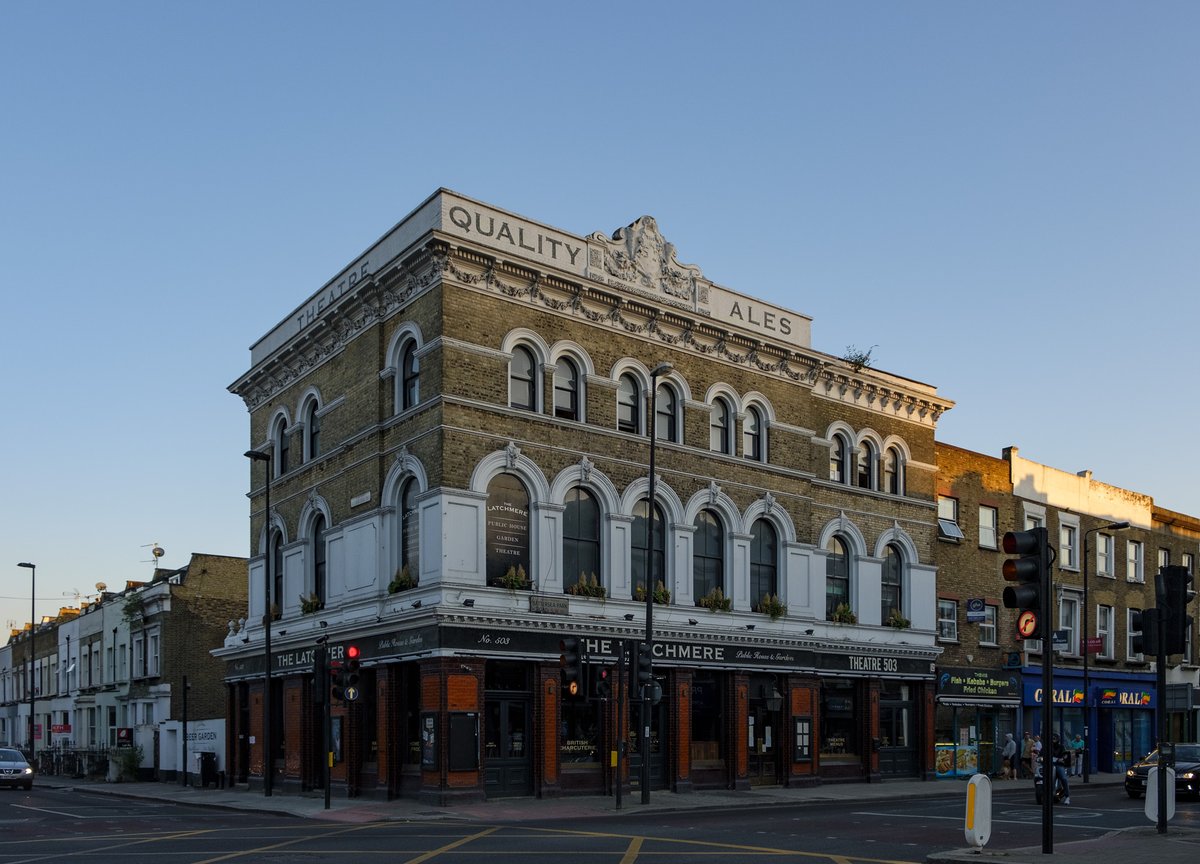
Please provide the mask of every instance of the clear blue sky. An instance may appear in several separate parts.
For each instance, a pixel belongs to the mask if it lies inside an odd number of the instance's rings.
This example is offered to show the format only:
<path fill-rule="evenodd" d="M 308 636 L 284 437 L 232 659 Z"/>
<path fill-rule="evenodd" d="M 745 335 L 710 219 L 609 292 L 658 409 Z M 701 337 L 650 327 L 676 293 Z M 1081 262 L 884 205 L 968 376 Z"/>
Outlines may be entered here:
<path fill-rule="evenodd" d="M 1186 2 L 561 3 L 68 2 L 8 0 L 0 33 L 4 131 L 0 136 L 0 247 L 4 317 L 0 497 L 0 624 L 29 619 L 29 577 L 17 561 L 38 563 L 39 616 L 106 584 L 150 576 L 149 543 L 165 547 L 164 566 L 183 566 L 192 551 L 248 554 L 248 413 L 226 387 L 249 367 L 249 345 L 440 185 L 579 234 L 612 230 L 650 213 L 684 260 L 718 283 L 813 316 L 813 347 L 835 354 L 871 346 L 876 367 L 931 383 L 959 405 L 942 419 L 940 440 L 993 455 L 1015 443 L 1027 458 L 1152 495 L 1160 505 L 1200 515 L 1194 447 L 1197 428 L 1197 278 L 1200 268 L 1200 3 Z"/>

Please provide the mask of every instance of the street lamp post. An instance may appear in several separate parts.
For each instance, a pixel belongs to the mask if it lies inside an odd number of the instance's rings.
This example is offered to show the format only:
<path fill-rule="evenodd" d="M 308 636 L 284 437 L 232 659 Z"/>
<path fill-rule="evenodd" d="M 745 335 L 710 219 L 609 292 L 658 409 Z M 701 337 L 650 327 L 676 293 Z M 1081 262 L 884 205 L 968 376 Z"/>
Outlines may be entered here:
<path fill-rule="evenodd" d="M 1089 626 L 1089 580 L 1090 558 L 1088 543 L 1089 535 L 1096 532 L 1106 530 L 1123 530 L 1130 527 L 1129 521 L 1118 521 L 1088 529 L 1084 532 L 1083 555 L 1083 613 L 1082 620 L 1083 642 L 1083 663 L 1084 719 L 1083 783 L 1090 783 L 1090 757 L 1091 747 L 1090 724 L 1091 714 L 1089 672 L 1089 643 L 1090 639 Z"/>
<path fill-rule="evenodd" d="M 271 520 L 270 497 L 271 474 L 270 453 L 256 450 L 248 450 L 244 455 L 251 460 L 266 463 L 265 498 L 265 528 L 266 550 L 264 569 L 264 649 L 265 653 L 263 719 L 264 755 L 264 795 L 269 798 L 272 794 L 273 765 L 272 734 L 271 721 L 272 715 L 271 679 L 272 675 L 271 632 L 272 611 L 271 607 L 272 579 L 271 571 L 273 555 L 271 540 Z"/>
<path fill-rule="evenodd" d="M 34 714 L 35 702 L 34 668 L 36 660 L 35 645 L 36 629 L 37 625 L 35 608 L 36 604 L 36 565 L 28 562 L 20 562 L 17 567 L 31 569 L 31 603 L 29 649 L 29 662 L 27 682 L 29 706 L 28 734 L 29 756 L 31 763 L 34 758 L 35 742 L 34 738 L 35 728 Z"/>
<path fill-rule="evenodd" d="M 651 370 L 651 388 L 650 415 L 648 419 L 650 440 L 649 459 L 647 551 L 648 555 L 646 585 L 645 641 L 648 651 L 652 651 L 653 633 L 653 597 L 656 584 L 656 559 L 654 548 L 656 487 L 656 471 L 657 381 L 660 376 L 670 373 L 674 367 L 668 362 L 661 362 Z M 651 687 L 649 681 L 643 688 L 641 703 L 641 738 L 640 743 L 641 757 L 640 780 L 642 804 L 650 804 L 650 763 Z"/>

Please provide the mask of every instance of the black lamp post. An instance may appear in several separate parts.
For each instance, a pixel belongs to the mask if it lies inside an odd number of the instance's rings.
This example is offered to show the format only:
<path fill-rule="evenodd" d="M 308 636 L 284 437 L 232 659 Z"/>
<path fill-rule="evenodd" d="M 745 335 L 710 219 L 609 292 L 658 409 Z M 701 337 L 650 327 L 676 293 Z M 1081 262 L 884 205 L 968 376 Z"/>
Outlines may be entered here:
<path fill-rule="evenodd" d="M 657 381 L 660 376 L 670 373 L 674 367 L 668 362 L 661 362 L 651 370 L 651 398 L 649 424 L 650 446 L 649 454 L 648 523 L 647 546 L 649 559 L 647 569 L 645 631 L 646 650 L 650 652 L 653 640 L 653 597 L 656 584 L 656 558 L 654 548 L 656 490 L 656 471 Z M 650 767 L 651 687 L 648 681 L 643 688 L 641 704 L 641 723 L 642 731 L 640 743 L 641 757 L 640 780 L 642 804 L 650 804 Z"/>
<path fill-rule="evenodd" d="M 271 640 L 272 602 L 272 560 L 274 556 L 271 540 L 271 511 L 270 507 L 271 457 L 269 453 L 256 450 L 248 450 L 244 455 L 251 460 L 266 463 L 265 500 L 265 523 L 266 555 L 264 569 L 264 638 L 265 648 L 263 729 L 264 745 L 264 795 L 269 798 L 272 794 L 273 757 L 271 720 L 272 716 L 271 678 L 272 669 Z"/>
<path fill-rule="evenodd" d="M 1089 534 L 1105 530 L 1123 530 L 1130 527 L 1129 521 L 1118 521 L 1088 529 L 1084 532 L 1083 555 L 1083 614 L 1082 619 L 1083 641 L 1083 678 L 1084 700 L 1084 735 L 1085 747 L 1083 753 L 1083 783 L 1090 783 L 1090 757 L 1091 743 L 1089 722 L 1091 714 L 1089 674 L 1089 643 L 1090 639 L 1089 626 L 1089 579 L 1090 557 L 1088 545 Z"/>
<path fill-rule="evenodd" d="M 35 743 L 34 735 L 35 731 L 34 710 L 35 706 L 34 666 L 36 661 L 35 644 L 36 629 L 37 625 L 35 609 L 36 601 L 36 565 L 28 562 L 20 562 L 17 567 L 31 569 L 31 601 L 29 649 L 29 662 L 27 682 L 29 706 L 28 739 L 30 753 L 29 757 L 31 761 L 34 759 Z"/>

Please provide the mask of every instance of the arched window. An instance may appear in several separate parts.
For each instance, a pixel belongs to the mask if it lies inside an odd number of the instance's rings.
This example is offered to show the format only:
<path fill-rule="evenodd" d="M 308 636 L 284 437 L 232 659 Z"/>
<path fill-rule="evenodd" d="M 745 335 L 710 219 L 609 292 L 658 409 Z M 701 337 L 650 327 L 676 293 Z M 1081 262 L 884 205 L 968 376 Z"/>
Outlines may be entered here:
<path fill-rule="evenodd" d="M 415 406 L 419 400 L 419 361 L 416 355 L 417 347 L 415 340 L 409 340 L 405 346 L 401 356 L 401 367 L 400 410 L 406 410 Z"/>
<path fill-rule="evenodd" d="M 751 406 L 746 410 L 743 422 L 743 457 L 753 461 L 763 461 L 765 450 L 764 445 L 764 426 L 761 412 L 757 407 Z"/>
<path fill-rule="evenodd" d="M 320 454 L 320 447 L 321 421 L 318 412 L 318 404 L 316 399 L 312 399 L 308 404 L 305 422 L 309 459 L 316 459 Z"/>
<path fill-rule="evenodd" d="M 580 404 L 579 394 L 580 386 L 580 378 L 578 369 L 573 361 L 566 357 L 561 357 L 557 363 L 554 375 L 554 416 L 562 419 L 575 420 L 581 420 L 579 408 Z"/>
<path fill-rule="evenodd" d="M 848 479 L 849 445 L 848 441 L 842 433 L 836 433 L 833 437 L 831 444 L 830 457 L 830 480 L 839 483 L 846 483 Z"/>
<path fill-rule="evenodd" d="M 893 545 L 888 545 L 881 578 L 881 614 L 885 623 L 891 616 L 903 617 L 903 604 L 902 583 L 903 559 L 898 549 Z"/>
<path fill-rule="evenodd" d="M 418 483 L 413 477 L 404 482 L 400 498 L 400 530 L 399 534 L 400 568 L 407 569 L 409 578 L 415 584 L 419 577 L 419 522 L 417 504 Z"/>
<path fill-rule="evenodd" d="M 618 431 L 639 434 L 641 430 L 640 416 L 641 412 L 641 390 L 634 376 L 630 374 L 624 374 L 619 377 L 617 392 L 617 425 Z"/>
<path fill-rule="evenodd" d="M 899 495 L 903 494 L 904 482 L 904 464 L 902 455 L 898 447 L 893 446 L 886 449 L 882 462 L 882 476 L 881 489 L 889 494 Z"/>
<path fill-rule="evenodd" d="M 710 415 L 710 450 L 724 454 L 729 454 L 731 443 L 731 411 L 726 400 L 722 398 L 716 398 L 713 403 Z"/>
<path fill-rule="evenodd" d="M 656 399 L 656 437 L 661 440 L 678 443 L 677 397 L 673 387 L 663 384 L 658 387 Z"/>
<path fill-rule="evenodd" d="M 665 570 L 665 545 L 666 527 L 664 515 L 661 505 L 655 505 L 654 516 L 654 528 L 652 544 L 648 541 L 649 525 L 649 512 L 646 498 L 635 504 L 631 538 L 632 550 L 632 567 L 634 579 L 634 589 L 633 600 L 645 600 L 645 595 L 638 596 L 639 590 L 645 591 L 650 566 L 653 565 L 654 581 L 653 589 L 656 590 L 660 581 L 666 586 L 669 580 Z"/>
<path fill-rule="evenodd" d="M 751 602 L 757 608 L 767 595 L 778 596 L 777 570 L 778 554 L 777 531 L 767 519 L 757 519 L 751 527 L 750 556 L 751 563 L 750 578 Z"/>
<path fill-rule="evenodd" d="M 287 420 L 282 416 L 277 420 L 273 438 L 276 454 L 276 462 L 277 476 L 283 476 L 289 469 L 289 451 L 290 437 L 287 430 Z"/>
<path fill-rule="evenodd" d="M 272 611 L 273 617 L 278 618 L 282 609 L 283 589 L 283 573 L 282 534 L 277 531 L 271 531 L 268 540 L 268 553 L 271 557 L 272 596 L 269 600 L 273 607 Z"/>
<path fill-rule="evenodd" d="M 839 606 L 850 607 L 849 583 L 849 556 L 846 544 L 840 537 L 833 536 L 826 545 L 826 620 L 834 620 Z"/>
<path fill-rule="evenodd" d="M 531 351 L 522 345 L 513 349 L 510 365 L 510 407 L 533 411 L 537 411 L 537 364 Z"/>
<path fill-rule="evenodd" d="M 326 525 L 324 516 L 319 514 L 313 519 L 311 547 L 313 566 L 313 594 L 322 605 L 326 602 L 327 594 L 326 547 L 325 539 Z"/>
<path fill-rule="evenodd" d="M 569 591 L 582 581 L 585 585 L 602 584 L 602 573 L 600 551 L 600 508 L 594 495 L 584 488 L 576 487 L 567 494 L 563 519 L 563 578 L 564 590 Z"/>
<path fill-rule="evenodd" d="M 522 480 L 513 474 L 500 473 L 489 482 L 486 506 L 486 584 L 490 586 L 530 588 L 529 575 L 532 571 L 530 555 L 530 507 L 529 494 Z M 525 577 L 523 584 L 516 584 L 507 577 L 519 577 L 522 573 Z"/>
<path fill-rule="evenodd" d="M 869 441 L 864 440 L 858 443 L 855 458 L 855 485 L 860 488 L 869 489 L 873 488 L 876 467 L 875 462 L 875 449 Z"/>
<path fill-rule="evenodd" d="M 693 560 L 693 595 L 698 606 L 701 599 L 718 589 L 723 589 L 723 579 L 724 569 L 723 562 L 724 540 L 722 523 L 715 513 L 710 510 L 703 510 L 698 515 L 694 524 L 696 529 L 694 537 Z"/>

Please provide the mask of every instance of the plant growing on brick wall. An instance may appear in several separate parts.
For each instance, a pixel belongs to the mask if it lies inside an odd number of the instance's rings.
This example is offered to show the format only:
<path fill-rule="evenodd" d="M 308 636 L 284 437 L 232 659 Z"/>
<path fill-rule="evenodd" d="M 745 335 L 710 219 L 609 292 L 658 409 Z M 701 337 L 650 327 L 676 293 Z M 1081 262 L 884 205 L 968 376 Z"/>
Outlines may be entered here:
<path fill-rule="evenodd" d="M 315 593 L 305 594 L 300 595 L 300 599 L 301 613 L 305 615 L 312 614 L 324 608 L 324 603 Z"/>
<path fill-rule="evenodd" d="M 839 603 L 835 608 L 832 617 L 832 621 L 836 623 L 849 624 L 857 624 L 857 617 L 847 603 Z"/>
<path fill-rule="evenodd" d="M 721 588 L 715 588 L 707 594 L 696 601 L 697 606 L 704 607 L 714 612 L 721 611 L 730 611 L 732 607 L 732 602 L 731 598 L 725 597 Z"/>
<path fill-rule="evenodd" d="M 768 615 L 771 620 L 775 620 L 787 614 L 787 606 L 780 599 L 777 595 L 765 594 L 756 607 L 755 611 Z"/>
<path fill-rule="evenodd" d="M 585 573 L 581 572 L 577 583 L 568 587 L 566 592 L 572 595 L 579 596 L 595 597 L 602 599 L 606 599 L 606 590 L 604 586 L 600 584 L 596 574 L 592 573 L 589 581 L 588 577 Z"/>
<path fill-rule="evenodd" d="M 657 583 L 653 593 L 653 603 L 660 605 L 668 605 L 670 602 L 670 592 L 665 586 L 664 581 L 660 580 Z M 634 599 L 640 602 L 644 602 L 646 598 L 646 591 L 644 585 L 639 585 L 635 588 L 634 595 Z"/>
<path fill-rule="evenodd" d="M 523 566 L 510 566 L 506 572 L 502 575 L 498 581 L 499 585 L 511 591 L 520 590 L 526 590 L 530 588 L 530 581 Z"/>
<path fill-rule="evenodd" d="M 139 744 L 134 746 L 114 748 L 111 752 L 110 758 L 116 760 L 118 767 L 118 781 L 136 781 L 143 758 L 143 749 Z"/>
<path fill-rule="evenodd" d="M 417 586 L 417 581 L 410 575 L 408 567 L 404 566 L 399 569 L 391 581 L 388 586 L 388 593 L 392 594 L 411 589 Z"/>

